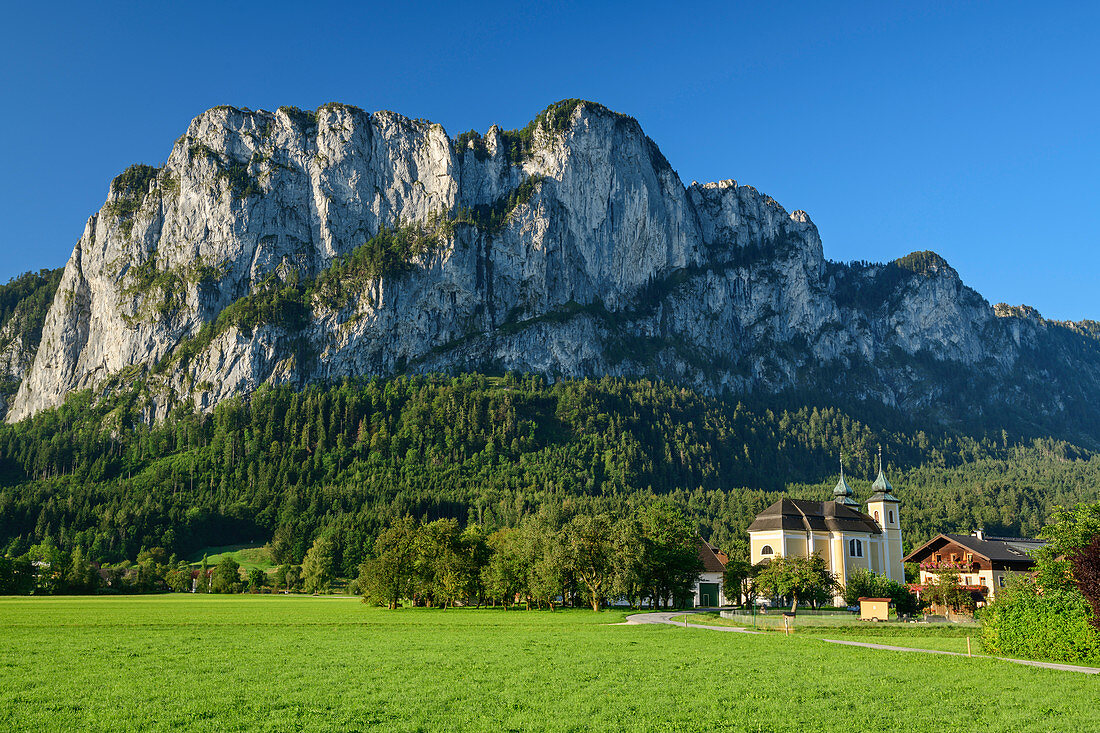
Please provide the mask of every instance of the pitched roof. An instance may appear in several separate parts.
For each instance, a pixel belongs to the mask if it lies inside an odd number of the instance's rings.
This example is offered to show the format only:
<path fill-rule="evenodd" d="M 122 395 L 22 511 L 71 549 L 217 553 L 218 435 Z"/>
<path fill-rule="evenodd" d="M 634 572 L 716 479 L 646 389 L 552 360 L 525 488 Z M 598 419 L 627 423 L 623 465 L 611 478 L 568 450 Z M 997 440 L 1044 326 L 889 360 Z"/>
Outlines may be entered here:
<path fill-rule="evenodd" d="M 855 509 L 835 501 L 815 501 L 784 498 L 774 503 L 758 515 L 747 531 L 751 532 L 783 529 L 802 532 L 807 531 L 831 531 L 881 534 L 881 530 L 876 522 L 869 516 Z"/>
<path fill-rule="evenodd" d="M 699 556 L 702 563 L 704 572 L 724 572 L 726 568 L 724 559 L 725 555 L 712 546 L 707 541 L 700 537 L 699 540 Z"/>
<path fill-rule="evenodd" d="M 1031 552 L 1045 545 L 1047 541 L 1030 538 L 1016 538 L 988 537 L 981 539 L 972 535 L 941 534 L 915 550 L 906 557 L 905 562 L 918 561 L 930 554 L 938 547 L 952 542 L 990 561 L 1021 564 L 1029 566 L 1034 564 L 1034 559 L 1030 556 Z"/>

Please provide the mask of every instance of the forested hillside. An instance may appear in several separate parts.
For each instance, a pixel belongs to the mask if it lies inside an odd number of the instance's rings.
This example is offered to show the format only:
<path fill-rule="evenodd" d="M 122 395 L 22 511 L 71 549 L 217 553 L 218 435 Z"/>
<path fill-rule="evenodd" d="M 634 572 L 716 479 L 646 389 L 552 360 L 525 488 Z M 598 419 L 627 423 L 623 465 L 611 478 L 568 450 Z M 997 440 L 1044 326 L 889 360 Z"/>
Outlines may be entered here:
<path fill-rule="evenodd" d="M 939 531 L 968 531 L 980 525 L 995 533 L 1035 534 L 1053 507 L 1100 499 L 1100 457 L 1060 441 L 1020 442 L 1009 434 L 966 436 L 944 430 L 923 431 L 879 404 L 807 407 L 806 396 L 769 397 L 767 405 L 711 398 L 657 381 L 613 379 L 547 382 L 538 376 L 402 377 L 295 389 L 269 388 L 221 404 L 210 414 L 179 412 L 152 428 L 138 419 L 138 394 L 95 401 L 88 392 L 74 394 L 65 405 L 0 430 L 0 550 L 16 556 L 47 537 L 63 549 L 82 546 L 92 559 L 119 561 L 156 546 L 178 554 L 233 542 L 271 542 L 277 561 L 300 561 L 316 536 L 329 533 L 336 542 L 339 568 L 350 577 L 382 525 L 407 512 L 427 520 L 448 516 L 494 528 L 512 524 L 544 505 L 564 518 L 584 506 L 617 512 L 663 494 L 684 505 L 705 536 L 722 548 L 741 538 L 753 516 L 785 491 L 796 497 L 827 498 L 836 479 L 838 454 L 843 451 L 846 474 L 861 500 L 867 496 L 878 444 L 883 444 L 887 470 L 901 500 L 907 544 L 917 544 Z"/>
<path fill-rule="evenodd" d="M 28 272 L 0 286 L 0 329 L 4 328 L 17 311 L 22 310 L 28 315 L 27 323 L 21 324 L 25 329 L 20 333 L 36 343 L 40 338 L 42 326 L 63 272 L 63 267 L 51 270 L 45 269 L 36 272 Z"/>
<path fill-rule="evenodd" d="M 26 370 L 32 362 L 41 339 L 42 328 L 62 275 L 63 267 L 52 270 L 44 269 L 38 272 L 28 272 L 0 286 L 0 419 L 6 414 L 8 398 L 16 392 Z"/>

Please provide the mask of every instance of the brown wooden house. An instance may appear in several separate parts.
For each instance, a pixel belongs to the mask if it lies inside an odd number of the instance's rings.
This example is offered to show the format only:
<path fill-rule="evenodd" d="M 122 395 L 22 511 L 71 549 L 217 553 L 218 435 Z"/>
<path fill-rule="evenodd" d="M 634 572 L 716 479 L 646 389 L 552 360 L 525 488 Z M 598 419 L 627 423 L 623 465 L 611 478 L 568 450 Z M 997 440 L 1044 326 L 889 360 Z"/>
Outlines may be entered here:
<path fill-rule="evenodd" d="M 1044 540 L 1024 538 L 990 537 L 979 530 L 970 535 L 940 534 L 905 557 L 905 562 L 920 563 L 920 579 L 915 590 L 919 591 L 931 581 L 936 571 L 947 568 L 957 570 L 962 586 L 987 602 L 994 600 L 998 590 L 1005 587 L 1008 577 L 1013 574 L 1031 571 L 1035 563 L 1030 553 L 1044 545 Z"/>

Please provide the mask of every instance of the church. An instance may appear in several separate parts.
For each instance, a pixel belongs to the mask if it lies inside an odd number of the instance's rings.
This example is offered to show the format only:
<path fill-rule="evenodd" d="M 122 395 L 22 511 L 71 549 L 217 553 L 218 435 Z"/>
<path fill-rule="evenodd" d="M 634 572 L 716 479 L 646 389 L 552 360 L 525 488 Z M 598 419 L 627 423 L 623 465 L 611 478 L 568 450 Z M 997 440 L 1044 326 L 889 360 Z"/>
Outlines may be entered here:
<path fill-rule="evenodd" d="M 843 586 L 851 574 L 858 569 L 867 569 L 901 583 L 905 583 L 899 508 L 900 504 L 882 470 L 880 454 L 878 475 L 872 487 L 872 495 L 867 501 L 867 513 L 862 511 L 844 477 L 843 466 L 831 500 L 817 501 L 784 498 L 774 503 L 758 515 L 748 529 L 750 540 L 750 562 L 754 564 L 770 560 L 779 556 L 807 556 L 816 552 L 824 559 L 829 570 Z M 838 596 L 834 603 L 843 604 Z"/>

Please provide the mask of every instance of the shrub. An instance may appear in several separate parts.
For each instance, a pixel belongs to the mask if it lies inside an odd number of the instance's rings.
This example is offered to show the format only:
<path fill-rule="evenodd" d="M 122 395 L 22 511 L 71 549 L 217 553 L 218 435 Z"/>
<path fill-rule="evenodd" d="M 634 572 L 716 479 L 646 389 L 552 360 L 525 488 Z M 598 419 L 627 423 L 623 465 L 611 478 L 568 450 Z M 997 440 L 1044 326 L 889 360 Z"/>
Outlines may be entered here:
<path fill-rule="evenodd" d="M 1100 633 L 1091 623 L 1088 603 L 1079 593 L 1065 589 L 1042 589 L 1032 578 L 1021 578 L 1000 593 L 994 603 L 981 612 L 982 629 L 981 634 L 983 648 L 990 653 L 1069 662 L 1100 663 Z"/>

